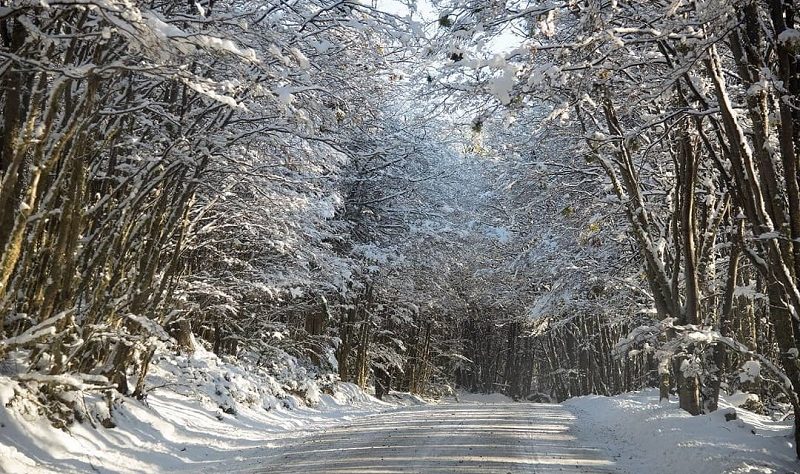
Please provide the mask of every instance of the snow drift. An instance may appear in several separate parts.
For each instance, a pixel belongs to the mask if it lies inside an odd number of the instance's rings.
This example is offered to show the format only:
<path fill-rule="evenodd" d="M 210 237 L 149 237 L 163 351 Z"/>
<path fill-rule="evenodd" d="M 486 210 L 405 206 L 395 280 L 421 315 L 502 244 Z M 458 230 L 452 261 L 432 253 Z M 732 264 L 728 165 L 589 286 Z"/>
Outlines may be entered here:
<path fill-rule="evenodd" d="M 677 401 L 659 403 L 657 389 L 651 389 L 612 397 L 594 396 L 579 397 L 568 400 L 563 404 L 573 409 L 581 422 L 576 424 L 586 437 L 607 450 L 619 467 L 631 473 L 781 473 L 800 472 L 800 464 L 794 456 L 792 421 L 774 421 L 765 416 L 758 415 L 733 405 L 734 400 L 721 397 L 719 410 L 708 415 L 692 416 L 678 407 Z M 736 420 L 726 421 L 726 414 L 729 418 L 734 411 Z"/>
<path fill-rule="evenodd" d="M 142 402 L 129 398 L 117 399 L 110 412 L 105 398 L 98 393 L 69 391 L 88 416 L 62 430 L 55 428 L 41 412 L 32 391 L 6 376 L 0 376 L 0 469 L 3 473 L 69 472 L 120 472 L 139 473 L 225 470 L 231 462 L 270 445 L 271 441 L 288 433 L 321 428 L 334 423 L 382 410 L 390 406 L 371 397 L 352 384 L 334 382 L 330 377 L 315 375 L 288 358 L 278 371 L 239 366 L 233 361 L 225 361 L 201 348 L 192 355 L 161 355 L 156 357 L 148 379 L 148 395 Z M 103 428 L 97 421 L 112 420 L 114 428 Z"/>

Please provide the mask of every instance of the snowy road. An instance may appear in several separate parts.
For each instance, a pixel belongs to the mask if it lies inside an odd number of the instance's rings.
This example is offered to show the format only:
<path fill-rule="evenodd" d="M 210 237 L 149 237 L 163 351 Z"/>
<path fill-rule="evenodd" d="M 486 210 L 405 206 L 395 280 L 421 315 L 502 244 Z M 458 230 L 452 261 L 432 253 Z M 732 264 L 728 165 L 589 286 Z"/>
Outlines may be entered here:
<path fill-rule="evenodd" d="M 578 422 L 568 408 L 558 405 L 519 403 L 448 403 L 407 408 L 364 418 L 348 424 L 285 441 L 248 462 L 247 472 L 268 473 L 288 472 L 311 473 L 465 472 L 496 473 L 521 472 L 543 473 L 558 472 L 616 472 L 615 465 L 587 440 L 579 439 L 573 427 Z"/>

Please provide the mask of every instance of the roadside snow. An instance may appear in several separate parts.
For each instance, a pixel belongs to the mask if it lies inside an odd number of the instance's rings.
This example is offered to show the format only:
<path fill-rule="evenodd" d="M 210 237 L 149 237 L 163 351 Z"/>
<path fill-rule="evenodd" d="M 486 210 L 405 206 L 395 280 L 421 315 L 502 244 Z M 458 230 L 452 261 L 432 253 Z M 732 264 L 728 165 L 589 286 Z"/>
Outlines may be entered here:
<path fill-rule="evenodd" d="M 650 474 L 665 473 L 787 473 L 800 472 L 800 463 L 795 459 L 791 422 L 778 422 L 736 407 L 726 400 L 720 400 L 720 410 L 710 415 L 693 417 L 679 408 L 676 401 L 659 404 L 657 390 L 647 390 L 613 397 L 592 396 L 578 397 L 565 401 L 564 405 L 572 409 L 580 422 L 575 425 L 584 437 L 605 448 L 620 468 L 630 473 L 646 472 Z M 738 420 L 727 422 L 724 415 L 736 409 Z"/>
<path fill-rule="evenodd" d="M 351 384 L 327 384 L 325 390 L 333 394 L 324 394 L 314 374 L 304 374 L 302 367 L 285 366 L 286 377 L 274 377 L 222 361 L 212 354 L 201 350 L 191 356 L 163 356 L 152 366 L 149 386 L 154 387 L 144 403 L 126 398 L 113 412 L 114 428 L 93 427 L 89 422 L 73 423 L 67 432 L 53 428 L 47 419 L 39 415 L 35 402 L 19 403 L 13 407 L 0 406 L 0 473 L 76 472 L 112 472 L 141 473 L 218 470 L 229 462 L 246 459 L 281 440 L 290 432 L 294 436 L 390 409 L 396 405 L 380 402 Z M 105 405 L 100 394 L 71 392 L 91 414 Z M 21 386 L 6 376 L 0 376 L 1 399 L 10 399 L 14 390 L 22 392 Z"/>

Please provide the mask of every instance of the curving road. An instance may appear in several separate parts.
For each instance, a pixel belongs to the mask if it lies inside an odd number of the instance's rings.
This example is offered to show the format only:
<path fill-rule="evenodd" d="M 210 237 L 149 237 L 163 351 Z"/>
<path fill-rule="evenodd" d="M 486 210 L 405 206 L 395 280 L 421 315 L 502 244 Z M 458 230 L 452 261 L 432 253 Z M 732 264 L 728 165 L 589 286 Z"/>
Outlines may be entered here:
<path fill-rule="evenodd" d="M 591 446 L 590 440 L 581 440 L 575 430 L 576 419 L 568 409 L 559 405 L 523 403 L 449 403 L 405 408 L 375 415 L 331 429 L 307 434 L 295 439 L 281 441 L 278 446 L 267 450 L 259 458 L 250 460 L 247 472 L 266 473 L 495 473 L 524 472 L 538 473 L 567 472 L 617 472 L 613 463 L 599 450 Z"/>

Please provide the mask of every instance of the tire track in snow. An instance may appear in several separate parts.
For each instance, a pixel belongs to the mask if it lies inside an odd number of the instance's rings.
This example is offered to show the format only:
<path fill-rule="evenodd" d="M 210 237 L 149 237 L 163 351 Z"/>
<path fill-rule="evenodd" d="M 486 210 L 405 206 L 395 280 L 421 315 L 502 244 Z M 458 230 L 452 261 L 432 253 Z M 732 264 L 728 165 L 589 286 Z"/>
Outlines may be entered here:
<path fill-rule="evenodd" d="M 578 421 L 569 409 L 559 405 L 523 403 L 443 403 L 402 409 L 364 418 L 346 425 L 285 440 L 279 446 L 265 450 L 264 455 L 250 461 L 244 471 L 258 473 L 418 473 L 498 473 L 521 472 L 544 473 L 562 472 L 585 473 L 593 472 L 604 473 L 616 472 L 614 463 L 588 441 L 580 439 L 573 428 Z"/>

